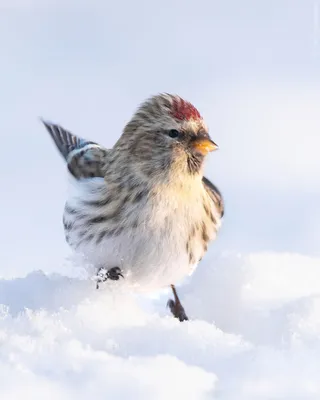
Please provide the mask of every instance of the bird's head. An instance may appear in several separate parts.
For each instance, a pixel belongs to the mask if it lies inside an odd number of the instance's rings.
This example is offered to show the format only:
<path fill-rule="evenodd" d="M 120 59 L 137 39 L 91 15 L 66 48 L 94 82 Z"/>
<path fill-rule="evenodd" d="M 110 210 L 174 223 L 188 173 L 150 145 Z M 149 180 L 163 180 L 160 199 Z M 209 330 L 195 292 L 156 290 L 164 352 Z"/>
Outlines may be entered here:
<path fill-rule="evenodd" d="M 140 106 L 125 128 L 122 136 L 115 147 L 121 147 L 126 149 L 129 157 L 133 160 L 148 174 L 173 170 L 191 174 L 200 174 L 205 156 L 210 152 L 219 148 L 211 139 L 206 125 L 198 110 L 190 103 L 175 95 L 167 94 L 159 94 L 148 99 Z"/>

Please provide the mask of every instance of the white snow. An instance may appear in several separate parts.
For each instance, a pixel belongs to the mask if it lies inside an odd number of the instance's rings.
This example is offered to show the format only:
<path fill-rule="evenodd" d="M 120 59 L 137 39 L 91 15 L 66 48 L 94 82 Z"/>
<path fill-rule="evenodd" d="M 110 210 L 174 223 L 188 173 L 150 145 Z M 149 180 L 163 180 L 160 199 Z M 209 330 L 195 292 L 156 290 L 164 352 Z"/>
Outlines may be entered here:
<path fill-rule="evenodd" d="M 252 400 L 261 399 L 320 399 L 320 259 L 296 254 L 268 253 L 245 254 L 208 255 L 196 272 L 179 290 L 190 321 L 182 324 L 171 317 L 165 306 L 169 293 L 149 297 L 123 292 L 120 286 L 105 287 L 96 292 L 93 281 L 58 275 L 49 275 L 36 271 L 22 278 L 0 280 L 0 396 L 2 400 L 29 398 L 34 400 L 67 399 L 195 399 Z"/>

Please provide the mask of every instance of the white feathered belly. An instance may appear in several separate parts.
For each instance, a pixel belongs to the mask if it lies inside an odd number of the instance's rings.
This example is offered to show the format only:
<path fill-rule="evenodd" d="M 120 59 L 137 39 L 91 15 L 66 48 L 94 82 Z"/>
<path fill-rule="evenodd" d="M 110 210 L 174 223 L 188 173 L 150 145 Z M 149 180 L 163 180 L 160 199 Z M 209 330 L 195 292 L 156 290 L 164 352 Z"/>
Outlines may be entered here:
<path fill-rule="evenodd" d="M 104 237 L 97 245 L 97 239 L 101 230 L 110 228 L 108 221 L 97 226 L 86 226 L 86 237 L 90 239 L 79 241 L 79 230 L 84 228 L 75 223 L 72 229 L 66 230 L 68 241 L 72 247 L 76 248 L 77 253 L 83 254 L 87 262 L 97 268 L 102 267 L 108 269 L 119 265 L 124 275 L 126 283 L 138 290 L 147 290 L 164 287 L 177 283 L 192 272 L 205 252 L 207 243 L 204 244 L 202 228 L 205 223 L 208 241 L 214 239 L 217 227 L 207 216 L 202 205 L 201 191 L 198 196 L 180 201 L 170 195 L 165 202 L 161 193 L 161 198 L 150 201 L 142 208 L 136 210 L 125 222 L 125 227 L 120 234 L 109 237 Z M 76 211 L 79 205 L 72 197 L 66 206 Z M 72 225 L 72 214 L 65 213 L 64 217 L 66 222 Z M 134 219 L 138 222 L 133 229 L 130 218 Z"/>
<path fill-rule="evenodd" d="M 188 255 L 186 251 L 171 233 L 165 237 L 161 237 L 154 233 L 132 231 L 127 234 L 122 234 L 114 238 L 106 239 L 97 247 L 93 247 L 89 244 L 82 246 L 80 250 L 85 254 L 88 260 L 97 266 L 103 266 L 107 269 L 117 266 L 121 268 L 126 280 L 130 285 L 139 286 L 143 289 L 164 287 L 177 282 L 191 272 L 192 267 L 189 263 Z"/>

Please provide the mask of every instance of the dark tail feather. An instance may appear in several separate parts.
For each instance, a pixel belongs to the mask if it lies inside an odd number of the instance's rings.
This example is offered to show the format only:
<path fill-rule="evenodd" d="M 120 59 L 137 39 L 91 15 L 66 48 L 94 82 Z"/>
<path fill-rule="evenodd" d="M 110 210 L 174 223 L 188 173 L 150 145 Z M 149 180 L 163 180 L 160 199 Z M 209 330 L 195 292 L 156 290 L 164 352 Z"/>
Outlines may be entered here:
<path fill-rule="evenodd" d="M 50 135 L 60 152 L 63 157 L 67 160 L 69 153 L 74 150 L 82 147 L 90 143 L 92 143 L 74 135 L 60 126 L 55 124 L 50 123 L 41 119 L 40 119 L 46 128 Z"/>

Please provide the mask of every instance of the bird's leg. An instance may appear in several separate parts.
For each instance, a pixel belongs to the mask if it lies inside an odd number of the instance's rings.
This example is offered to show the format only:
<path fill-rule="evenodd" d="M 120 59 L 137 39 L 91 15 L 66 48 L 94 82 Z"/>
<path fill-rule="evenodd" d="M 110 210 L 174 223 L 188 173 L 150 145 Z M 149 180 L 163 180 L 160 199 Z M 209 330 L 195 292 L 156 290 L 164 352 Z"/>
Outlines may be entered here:
<path fill-rule="evenodd" d="M 119 280 L 120 276 L 123 278 L 124 277 L 119 267 L 114 267 L 108 270 L 103 267 L 101 267 L 98 271 L 96 276 L 97 276 L 96 290 L 97 289 L 99 289 L 99 283 L 104 282 L 109 279 L 112 280 Z"/>
<path fill-rule="evenodd" d="M 188 320 L 188 318 L 182 305 L 178 296 L 176 289 L 174 285 L 171 285 L 174 297 L 174 300 L 170 299 L 168 301 L 167 305 L 170 309 L 175 318 L 178 318 L 180 322 L 182 322 L 186 320 Z"/>

